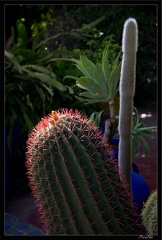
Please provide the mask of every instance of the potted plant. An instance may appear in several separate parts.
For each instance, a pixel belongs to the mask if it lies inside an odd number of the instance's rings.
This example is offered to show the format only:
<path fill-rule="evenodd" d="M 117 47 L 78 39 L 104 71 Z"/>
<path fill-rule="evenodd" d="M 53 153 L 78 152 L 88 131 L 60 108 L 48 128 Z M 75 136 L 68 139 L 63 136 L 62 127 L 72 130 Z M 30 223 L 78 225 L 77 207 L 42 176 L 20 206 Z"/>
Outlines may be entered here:
<path fill-rule="evenodd" d="M 132 129 L 131 135 L 132 143 L 132 159 L 133 159 L 137 156 L 140 149 L 141 144 L 143 144 L 146 158 L 149 156 L 149 146 L 143 135 L 148 135 L 146 136 L 152 137 L 152 129 L 157 128 L 155 127 L 149 127 L 145 126 L 145 124 L 139 121 L 139 115 L 138 111 L 134 106 L 134 112 L 133 116 Z M 138 167 L 135 162 L 134 160 L 132 163 L 132 170 L 131 174 L 132 184 L 133 202 L 137 207 L 137 211 L 140 213 L 143 207 L 143 203 L 146 202 L 147 199 L 151 192 L 149 187 L 147 183 L 144 178 L 140 175 Z M 117 131 L 115 135 L 113 137 L 111 142 L 112 150 L 112 151 L 108 153 L 110 154 L 114 160 L 118 161 L 118 152 L 120 137 L 118 131 Z M 90 117 L 91 121 L 97 126 L 101 129 L 102 133 L 104 133 L 105 125 L 102 121 L 101 123 L 101 121 L 102 112 L 97 113 L 98 112 L 94 112 Z M 117 120 L 120 116 L 116 116 Z"/>
<path fill-rule="evenodd" d="M 119 160 L 121 175 L 127 177 L 127 183 L 131 184 L 130 176 L 135 182 L 137 178 L 143 180 L 143 187 L 145 184 L 146 193 L 143 200 L 146 200 L 150 193 L 149 187 L 143 178 L 138 175 L 138 167 L 130 160 L 138 153 L 139 147 L 142 141 L 147 157 L 149 153 L 149 147 L 146 141 L 143 137 L 142 134 L 152 135 L 151 128 L 146 127 L 143 123 L 139 122 L 139 115 L 137 110 L 135 107 L 134 110 L 137 117 L 133 117 L 133 103 L 135 74 L 135 69 L 137 45 L 137 27 L 135 19 L 130 19 L 125 23 L 123 37 L 123 44 L 122 48 L 123 52 L 122 71 L 121 70 L 121 62 L 119 62 L 120 52 L 112 66 L 111 67 L 108 58 L 108 49 L 105 47 L 102 58 L 102 63 L 93 64 L 90 60 L 83 56 L 80 56 L 80 60 L 73 59 L 77 67 L 83 74 L 83 76 L 79 78 L 72 76 L 67 76 L 64 78 L 72 78 L 76 80 L 76 85 L 83 90 L 76 98 L 85 104 L 92 104 L 101 102 L 105 102 L 109 105 L 110 114 L 109 119 L 105 120 L 103 135 L 104 142 L 113 145 L 116 140 L 118 145 L 120 141 L 115 136 L 123 134 L 123 126 L 126 126 L 125 130 L 130 137 L 131 141 L 126 143 L 126 147 L 123 149 L 128 149 L 129 153 L 125 150 L 125 157 L 121 156 Z M 114 100 L 119 88 L 119 77 L 120 79 L 120 106 L 119 123 L 115 115 Z M 125 65 L 129 64 L 126 58 L 133 58 L 132 62 L 134 63 L 129 69 L 129 79 L 125 75 L 126 69 Z M 92 121 L 99 125 L 102 112 L 100 112 L 97 117 L 95 112 L 90 117 Z M 115 150 L 116 157 L 118 158 L 118 146 Z M 132 40 L 130 41 L 129 37 L 132 33 L 133 30 Z M 132 167 L 137 171 L 131 171 Z M 117 130 L 119 124 L 119 133 Z M 134 184 L 132 188 L 136 189 Z M 132 49 L 128 52 L 128 48 Z M 130 71 L 134 72 L 130 75 Z M 139 208 L 141 211 L 141 204 Z M 131 168 L 129 169 L 130 164 L 131 164 Z M 129 124 L 127 122 L 129 118 Z M 124 170 L 123 166 L 126 166 Z"/>
<path fill-rule="evenodd" d="M 66 235 L 78 235 L 86 234 L 90 235 L 129 234 L 138 234 L 141 232 L 138 223 L 137 214 L 134 214 L 129 186 L 129 182 L 124 182 L 123 179 L 111 158 L 108 156 L 110 149 L 109 141 L 112 130 L 115 131 L 116 127 L 114 123 L 116 123 L 113 104 L 114 103 L 111 98 L 116 91 L 117 83 L 114 90 L 112 82 L 107 81 L 113 78 L 111 74 L 104 75 L 104 64 L 92 64 L 85 58 L 81 56 L 81 61 L 76 61 L 77 64 L 86 75 L 86 77 L 79 78 L 76 83 L 82 85 L 80 87 L 88 91 L 82 94 L 80 100 L 94 102 L 107 100 L 110 107 L 111 119 L 107 124 L 111 127 L 106 129 L 103 140 L 100 130 L 87 117 L 76 110 L 63 109 L 59 111 L 53 111 L 47 116 L 41 119 L 41 120 L 29 136 L 27 143 L 27 150 L 26 154 L 27 160 L 28 177 L 32 191 L 39 202 L 40 206 L 40 210 L 45 223 L 45 227 L 49 235 L 57 234 Z M 136 23 L 134 19 L 130 19 L 125 23 L 136 28 Z M 116 67 L 112 69 L 113 75 L 119 71 L 114 71 L 120 68 Z M 119 129 L 120 138 L 122 139 L 121 129 Z M 110 86 L 113 91 L 113 95 L 109 90 Z M 103 81 L 99 81 L 101 75 Z M 121 120 L 121 114 L 119 114 L 119 120 Z M 110 92 L 110 96 L 105 95 Z M 90 66 L 89 71 L 86 70 Z"/>

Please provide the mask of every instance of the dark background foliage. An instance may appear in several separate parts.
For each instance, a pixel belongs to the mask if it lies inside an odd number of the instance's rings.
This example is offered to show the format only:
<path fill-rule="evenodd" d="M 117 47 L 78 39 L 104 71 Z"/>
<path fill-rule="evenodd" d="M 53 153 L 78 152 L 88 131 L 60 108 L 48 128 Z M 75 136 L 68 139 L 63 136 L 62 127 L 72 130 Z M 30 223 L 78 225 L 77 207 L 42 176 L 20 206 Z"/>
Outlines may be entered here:
<path fill-rule="evenodd" d="M 134 101 L 136 105 L 142 105 L 148 101 L 156 101 L 157 93 L 157 25 L 158 21 L 157 16 L 157 5 L 146 4 L 135 5 L 131 4 L 125 5 L 100 4 L 84 5 L 5 5 L 5 42 L 11 35 L 11 27 L 14 27 L 17 39 L 18 33 L 16 30 L 16 23 L 18 19 L 25 19 L 24 23 L 26 28 L 28 39 L 27 52 L 33 51 L 33 61 L 39 63 L 39 56 L 44 56 L 52 53 L 57 58 L 73 57 L 78 58 L 81 53 L 94 61 L 100 61 L 104 47 L 109 43 L 110 47 L 110 58 L 114 59 L 121 48 L 123 25 L 127 18 L 132 17 L 137 20 L 139 32 L 139 44 L 137 56 L 136 91 Z M 28 88 L 24 87 L 24 89 L 31 89 L 30 96 L 32 102 L 36 107 L 37 111 L 36 116 L 39 115 L 39 118 L 49 113 L 49 109 L 58 109 L 64 107 L 71 107 L 80 109 L 89 114 L 96 110 L 102 110 L 100 106 L 85 106 L 76 100 L 74 96 L 70 95 L 66 92 L 62 92 L 52 87 L 53 95 L 52 101 L 46 103 L 43 111 L 41 107 L 41 99 L 36 99 L 34 89 L 35 82 L 33 80 L 27 84 Z M 57 78 L 62 84 L 66 84 L 73 88 L 76 95 L 79 91 L 74 85 L 74 81 L 69 81 L 64 83 L 63 78 L 67 75 L 78 76 L 80 73 L 71 62 L 58 60 L 50 64 L 44 63 L 44 67 L 50 67 L 54 72 Z M 17 156 L 17 151 L 14 143 L 14 152 L 10 157 L 10 167 L 17 171 L 17 176 L 24 176 L 25 169 L 24 166 L 24 150 L 28 132 L 24 130 L 25 137 L 19 139 L 17 144 L 22 156 Z M 94 21 L 104 15 L 103 21 L 91 27 L 85 28 L 85 24 L 90 24 Z M 59 37 L 49 40 L 43 44 L 40 48 L 36 49 L 36 46 L 51 37 L 59 34 Z M 30 55 L 28 58 L 24 58 L 23 64 L 30 64 Z M 23 125 L 22 119 L 16 119 Z M 11 81 L 18 81 L 10 76 Z M 32 117 L 37 120 L 33 124 L 37 124 L 38 118 Z M 48 47 L 48 51 L 45 52 L 44 47 Z M 20 109 L 15 109 L 18 115 Z M 12 158 L 17 159 L 12 162 Z"/>
<path fill-rule="evenodd" d="M 50 16 L 54 18 L 53 24 L 49 26 L 48 30 L 51 35 L 79 28 L 85 24 L 90 23 L 101 16 L 105 16 L 105 19 L 97 27 L 98 31 L 105 33 L 100 38 L 100 40 L 106 36 L 114 34 L 116 42 L 121 46 L 121 41 L 124 21 L 131 16 L 137 19 L 139 31 L 139 45 L 137 57 L 137 69 L 136 92 L 135 101 L 138 103 L 144 102 L 146 98 L 151 98 L 156 99 L 157 69 L 157 5 L 148 5 L 150 4 L 138 5 L 102 5 L 96 4 L 94 5 L 22 5 L 6 6 L 5 16 L 6 20 L 5 24 L 6 40 L 10 35 L 10 27 L 16 24 L 16 20 L 22 17 L 26 19 L 25 23 L 29 37 L 31 37 L 31 27 L 32 23 L 41 22 L 41 14 L 49 12 L 51 8 L 54 12 Z M 69 51 L 76 48 L 83 49 L 91 48 L 91 51 L 97 51 L 96 48 L 100 48 L 100 41 L 95 35 L 94 29 L 91 29 L 94 35 L 95 43 L 89 46 L 87 44 L 87 38 L 83 37 L 79 39 L 75 37 L 63 37 L 56 41 L 51 43 L 54 45 L 50 48 L 55 49 L 61 45 L 65 45 Z M 10 16 L 10 11 L 14 12 L 14 15 Z M 50 21 L 50 19 L 46 19 L 46 21 Z"/>

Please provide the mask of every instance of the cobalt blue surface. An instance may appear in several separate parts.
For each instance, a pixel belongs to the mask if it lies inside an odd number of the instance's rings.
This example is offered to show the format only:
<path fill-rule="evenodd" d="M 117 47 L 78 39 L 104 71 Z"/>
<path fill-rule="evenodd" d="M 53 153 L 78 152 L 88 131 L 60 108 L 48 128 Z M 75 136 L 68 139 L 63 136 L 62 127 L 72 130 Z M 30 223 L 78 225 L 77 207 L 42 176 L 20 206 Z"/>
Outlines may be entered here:
<path fill-rule="evenodd" d="M 7 236 L 13 236 L 17 235 L 22 236 L 26 235 L 35 236 L 46 235 L 46 233 L 34 226 L 30 224 L 28 224 L 22 220 L 17 218 L 17 217 L 11 215 L 7 213 L 5 213 L 5 222 L 4 235 Z"/>
<path fill-rule="evenodd" d="M 137 165 L 133 162 L 132 165 L 133 170 L 131 174 L 132 183 L 133 201 L 134 205 L 137 206 L 137 211 L 140 213 L 143 207 L 143 203 L 146 202 L 146 201 L 150 195 L 151 192 L 149 187 L 146 181 L 145 180 L 139 173 Z M 118 146 L 119 144 L 119 138 L 113 138 L 112 141 L 112 145 Z M 105 123 L 100 123 L 99 127 L 104 134 L 105 128 Z M 117 161 L 118 159 L 118 150 L 115 150 L 112 154 L 116 159 Z"/>
<path fill-rule="evenodd" d="M 132 170 L 131 176 L 132 180 L 132 184 L 133 200 L 134 204 L 137 204 L 138 209 L 137 210 L 138 212 L 142 212 L 141 211 L 143 207 L 143 203 L 146 202 L 146 201 L 150 195 L 151 192 L 149 187 L 147 183 L 143 177 L 139 174 L 133 171 Z"/>

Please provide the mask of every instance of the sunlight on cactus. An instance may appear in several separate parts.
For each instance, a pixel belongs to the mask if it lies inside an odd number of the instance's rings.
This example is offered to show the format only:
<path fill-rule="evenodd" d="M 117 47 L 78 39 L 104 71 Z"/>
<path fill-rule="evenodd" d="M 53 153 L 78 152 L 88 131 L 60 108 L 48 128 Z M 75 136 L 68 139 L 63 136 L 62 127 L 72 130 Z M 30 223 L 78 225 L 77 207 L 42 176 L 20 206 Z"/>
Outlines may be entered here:
<path fill-rule="evenodd" d="M 86 116 L 76 111 L 64 109 L 61 111 L 53 112 L 49 115 L 41 120 L 29 136 L 27 143 L 27 149 L 26 156 L 27 160 L 26 164 L 28 171 L 28 177 L 32 191 L 40 207 L 39 209 L 48 235 L 62 234 L 84 235 L 135 234 L 139 233 L 138 216 L 136 216 L 129 191 L 125 182 L 121 183 L 118 171 L 117 164 L 113 161 L 109 155 L 111 148 L 109 145 L 104 145 L 100 131 Z"/>

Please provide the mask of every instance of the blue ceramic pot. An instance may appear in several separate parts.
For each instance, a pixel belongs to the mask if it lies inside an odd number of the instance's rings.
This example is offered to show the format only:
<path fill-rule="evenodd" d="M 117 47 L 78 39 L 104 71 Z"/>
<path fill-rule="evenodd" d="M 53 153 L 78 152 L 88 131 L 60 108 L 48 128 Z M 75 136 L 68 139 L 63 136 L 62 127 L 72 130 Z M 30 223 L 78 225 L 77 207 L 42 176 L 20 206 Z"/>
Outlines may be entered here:
<path fill-rule="evenodd" d="M 133 162 L 132 165 L 132 169 L 133 169 L 131 174 L 132 182 L 133 201 L 134 205 L 137 207 L 137 212 L 141 212 L 143 205 L 144 201 L 145 203 L 146 201 L 150 195 L 151 192 L 149 187 L 146 181 L 145 180 L 139 173 L 137 165 Z M 117 146 L 119 145 L 119 138 L 113 138 L 112 141 L 112 145 Z M 118 150 L 113 151 L 111 154 L 111 155 L 115 157 L 116 160 L 118 160 Z M 104 123 L 100 123 L 99 127 L 104 134 L 105 129 L 105 125 Z"/>

